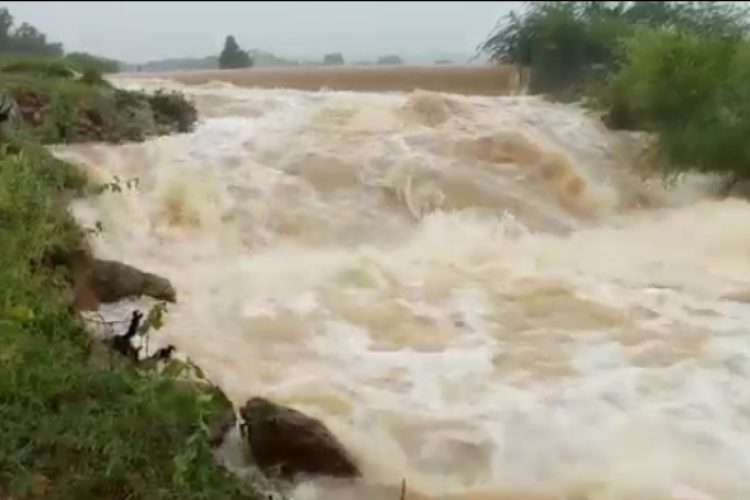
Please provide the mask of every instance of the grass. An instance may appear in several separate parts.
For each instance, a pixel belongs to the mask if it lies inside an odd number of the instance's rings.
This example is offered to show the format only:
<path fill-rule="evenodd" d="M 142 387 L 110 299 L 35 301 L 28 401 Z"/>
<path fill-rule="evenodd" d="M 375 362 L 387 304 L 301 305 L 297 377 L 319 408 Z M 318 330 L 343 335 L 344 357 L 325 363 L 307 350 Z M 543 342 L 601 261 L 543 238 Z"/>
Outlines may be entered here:
<path fill-rule="evenodd" d="M 107 82 L 98 71 L 89 68 L 79 72 L 65 61 L 42 59 L 1 59 L 0 64 L 0 91 L 8 92 L 19 104 L 23 120 L 36 140 L 44 144 L 74 143 L 87 141 L 124 142 L 141 141 L 151 136 L 189 132 L 197 119 L 197 112 L 194 106 L 179 93 L 161 91 L 154 94 L 117 89 Z"/>
<path fill-rule="evenodd" d="M 228 409 L 219 399 L 191 384 L 151 371 L 138 371 L 125 361 L 101 362 L 101 344 L 90 339 L 71 306 L 71 261 L 58 260 L 55 268 L 50 263 L 49 254 L 85 255 L 83 233 L 60 203 L 73 193 L 80 193 L 86 184 L 75 166 L 55 159 L 37 141 L 54 137 L 36 127 L 19 135 L 4 129 L 0 151 L 0 303 L 0 499 L 121 500 L 190 500 L 246 498 L 232 477 L 214 461 L 205 437 L 212 421 Z M 55 103 L 41 125 L 66 123 L 67 112 L 86 108 L 75 98 L 86 99 L 90 94 L 77 92 L 66 79 L 24 76 L 27 90 L 50 96 Z M 82 134 L 67 136 L 67 140 L 92 139 Z M 53 100 L 65 94 L 66 106 Z M 111 124 L 127 122 L 120 116 L 115 116 Z"/>
<path fill-rule="evenodd" d="M 5 55 L 0 58 L 0 71 L 7 73 L 31 73 L 45 77 L 53 76 L 71 78 L 74 72 L 83 73 L 88 71 L 107 72 L 112 73 L 117 72 L 117 63 L 113 61 L 96 57 L 86 53 L 71 53 L 61 58 L 49 57 L 34 57 Z"/>

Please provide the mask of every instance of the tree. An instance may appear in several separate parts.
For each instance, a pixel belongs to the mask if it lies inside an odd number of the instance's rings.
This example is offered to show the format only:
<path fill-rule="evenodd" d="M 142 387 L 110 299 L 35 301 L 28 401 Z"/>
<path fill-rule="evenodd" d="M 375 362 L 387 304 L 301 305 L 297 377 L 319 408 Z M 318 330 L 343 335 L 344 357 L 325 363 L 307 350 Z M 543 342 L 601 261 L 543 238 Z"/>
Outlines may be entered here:
<path fill-rule="evenodd" d="M 651 165 L 671 177 L 690 171 L 714 174 L 726 179 L 726 194 L 737 181 L 750 182 L 750 149 L 747 145 L 750 129 L 750 21 L 746 2 L 690 2 L 668 1 L 639 2 L 552 1 L 548 2 L 526 2 L 524 9 L 507 15 L 479 48 L 495 62 L 530 67 L 532 71 L 532 91 L 555 92 L 571 86 L 585 84 L 580 90 L 592 95 L 594 104 L 607 108 L 609 122 L 628 122 L 627 127 L 648 132 Z"/>
<path fill-rule="evenodd" d="M 624 56 L 621 42 L 633 34 L 638 27 L 648 27 L 667 30 L 688 29 L 697 33 L 713 33 L 728 37 L 742 36 L 747 26 L 745 14 L 748 9 L 739 2 L 690 2 L 668 1 L 631 2 L 565 1 L 544 1 L 540 2 L 526 2 L 521 10 L 513 11 L 499 21 L 496 28 L 480 46 L 478 51 L 488 55 L 492 62 L 524 66 L 532 69 L 531 92 L 554 92 L 565 91 L 585 80 L 599 79 L 613 73 L 621 64 Z"/>
<path fill-rule="evenodd" d="M 29 55 L 47 57 L 58 57 L 63 55 L 63 48 L 62 44 L 49 42 L 45 34 L 41 33 L 37 28 L 27 23 L 23 23 L 19 26 L 15 26 L 15 20 L 10 12 L 7 8 L 0 8 L 0 54 L 7 55 L 18 55 L 27 56 Z"/>
<path fill-rule="evenodd" d="M 404 63 L 401 57 L 397 55 L 386 55 L 378 57 L 376 64 L 381 65 L 400 65 Z"/>
<path fill-rule="evenodd" d="M 253 67 L 253 61 L 248 52 L 241 49 L 234 36 L 230 35 L 226 37 L 224 47 L 220 54 L 218 63 L 220 69 L 235 69 Z"/>
<path fill-rule="evenodd" d="M 344 56 L 340 53 L 332 53 L 330 54 L 326 54 L 323 59 L 323 63 L 326 65 L 341 65 L 345 64 Z"/>
<path fill-rule="evenodd" d="M 33 26 L 27 23 L 23 23 L 13 31 L 11 47 L 15 54 L 24 55 L 36 55 L 43 56 L 58 57 L 63 55 L 63 49 L 62 44 L 56 43 L 48 43 L 46 36 Z"/>
<path fill-rule="evenodd" d="M 16 25 L 14 17 L 7 8 L 0 8 L 0 55 L 3 59 L 2 72 L 15 72 L 32 73 L 42 76 L 51 76 L 67 78 L 78 78 L 83 73 L 100 80 L 101 73 L 111 73 L 119 71 L 119 62 L 82 52 L 74 52 L 65 54 L 63 45 L 59 43 L 48 41 L 47 36 L 29 23 L 23 23 Z"/>
<path fill-rule="evenodd" d="M 8 45 L 8 41 L 11 36 L 11 31 L 13 27 L 14 23 L 14 19 L 10 11 L 6 8 L 0 8 L 0 51 Z"/>

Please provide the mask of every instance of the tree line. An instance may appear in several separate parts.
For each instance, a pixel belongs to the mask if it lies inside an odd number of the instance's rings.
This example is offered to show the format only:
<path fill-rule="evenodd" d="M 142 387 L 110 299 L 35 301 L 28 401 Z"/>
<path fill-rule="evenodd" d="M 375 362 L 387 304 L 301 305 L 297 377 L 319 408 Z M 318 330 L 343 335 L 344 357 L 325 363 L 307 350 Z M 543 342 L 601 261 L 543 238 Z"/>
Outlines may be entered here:
<path fill-rule="evenodd" d="M 62 43 L 50 41 L 47 36 L 37 28 L 26 22 L 17 23 L 9 9 L 2 7 L 0 11 L 0 57 L 7 59 L 39 58 L 64 59 L 77 69 L 85 70 L 89 69 L 104 73 L 111 73 L 118 72 L 120 65 L 118 61 L 83 52 L 66 52 Z M 253 66 L 253 60 L 248 51 L 241 49 L 234 36 L 226 36 L 224 47 L 218 58 L 218 65 L 220 69 L 246 68 Z"/>
<path fill-rule="evenodd" d="M 25 22 L 18 24 L 8 8 L 0 8 L 0 56 L 4 58 L 23 58 L 28 57 L 51 58 L 64 58 L 73 66 L 82 70 L 93 70 L 103 73 L 116 72 L 120 69 L 117 61 L 82 52 L 66 52 L 62 43 L 50 41 L 45 34 L 30 24 Z"/>
<path fill-rule="evenodd" d="M 739 181 L 750 181 L 750 150 L 747 146 L 750 129 L 750 22 L 748 5 L 744 2 L 702 1 L 698 2 L 654 1 L 644 2 L 545 1 L 524 3 L 523 8 L 506 15 L 479 48 L 494 62 L 530 68 L 532 93 L 548 93 L 571 99 L 582 98 L 591 105 L 605 110 L 610 127 L 651 132 L 654 164 L 670 176 L 692 171 L 718 174 L 727 179 L 727 188 Z"/>

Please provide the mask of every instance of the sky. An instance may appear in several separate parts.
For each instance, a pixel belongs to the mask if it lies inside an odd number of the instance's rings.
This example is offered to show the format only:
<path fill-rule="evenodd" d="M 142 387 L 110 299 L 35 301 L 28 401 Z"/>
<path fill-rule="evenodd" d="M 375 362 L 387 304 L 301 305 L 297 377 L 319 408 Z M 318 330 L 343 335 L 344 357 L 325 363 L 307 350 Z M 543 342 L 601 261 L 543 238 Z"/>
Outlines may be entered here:
<path fill-rule="evenodd" d="M 357 2 L 310 1 L 306 2 L 261 1 L 250 2 L 194 1 L 159 1 L 128 2 L 102 1 L 78 2 L 13 1 L 0 3 L 8 8 L 17 20 L 29 22 L 55 41 L 63 42 L 67 50 L 82 50 L 129 62 L 143 62 L 162 58 L 202 56 L 219 52 L 227 35 L 233 34 L 243 48 L 265 50 L 282 57 L 319 58 L 329 52 L 341 52 L 347 60 L 371 58 L 390 53 L 408 54 L 473 53 L 476 47 L 492 29 L 499 18 L 522 2 L 425 1 Z"/>

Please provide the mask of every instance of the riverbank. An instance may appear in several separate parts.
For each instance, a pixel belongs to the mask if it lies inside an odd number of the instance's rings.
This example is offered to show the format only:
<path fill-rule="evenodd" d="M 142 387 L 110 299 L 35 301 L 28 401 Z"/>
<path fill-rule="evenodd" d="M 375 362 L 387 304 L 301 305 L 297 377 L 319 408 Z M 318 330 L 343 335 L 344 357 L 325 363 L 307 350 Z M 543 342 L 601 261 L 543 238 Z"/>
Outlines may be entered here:
<path fill-rule="evenodd" d="M 4 123 L 0 153 L 0 280 L 4 285 L 0 291 L 0 401 L 2 409 L 0 435 L 0 498 L 44 499 L 167 499 L 246 498 L 235 480 L 214 461 L 208 441 L 212 421 L 226 414 L 226 403 L 195 386 L 153 371 L 138 370 L 128 359 L 102 352 L 101 344 L 89 336 L 73 305 L 74 275 L 92 258 L 85 243 L 86 232 L 76 224 L 64 205 L 71 197 L 91 195 L 96 191 L 73 165 L 54 158 L 41 144 L 99 141 L 113 142 L 138 141 L 154 135 L 189 131 L 197 117 L 194 107 L 179 94 L 159 93 L 153 96 L 114 89 L 92 73 L 40 72 L 26 69 L 3 75 L 3 91 L 14 97 L 19 106 L 15 123 Z"/>

